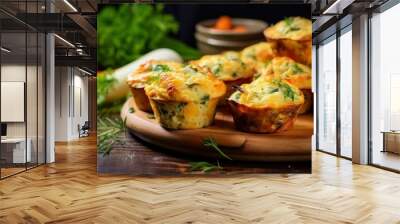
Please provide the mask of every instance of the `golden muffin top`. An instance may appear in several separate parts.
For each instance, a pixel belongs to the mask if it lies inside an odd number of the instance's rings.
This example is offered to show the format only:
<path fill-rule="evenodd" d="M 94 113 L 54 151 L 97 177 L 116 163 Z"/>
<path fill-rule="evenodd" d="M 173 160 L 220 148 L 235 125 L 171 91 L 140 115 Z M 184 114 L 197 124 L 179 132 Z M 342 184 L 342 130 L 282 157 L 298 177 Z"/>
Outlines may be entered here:
<path fill-rule="evenodd" d="M 312 24 L 311 20 L 301 17 L 288 17 L 283 20 L 268 28 L 264 32 L 265 36 L 269 39 L 289 39 L 298 41 L 311 40 L 312 38 Z"/>
<path fill-rule="evenodd" d="M 223 82 L 215 78 L 212 74 L 205 70 L 194 65 L 189 65 L 176 71 L 170 71 L 157 74 L 156 78 L 149 84 L 145 86 L 146 94 L 152 99 L 168 101 L 191 102 L 197 102 L 203 104 L 207 103 L 210 99 L 222 97 L 226 91 L 226 87 Z"/>
<path fill-rule="evenodd" d="M 166 72 L 175 71 L 180 69 L 183 68 L 183 64 L 176 62 L 171 61 L 155 60 L 152 60 L 140 65 L 135 71 L 128 76 L 127 82 L 129 86 L 137 88 L 142 88 L 144 87 L 146 83 L 150 82 L 155 78 L 153 77 L 158 76 L 159 73 Z"/>
<path fill-rule="evenodd" d="M 208 69 L 214 76 L 220 80 L 227 81 L 231 81 L 243 78 L 247 78 L 253 76 L 253 70 L 251 66 L 247 66 L 241 59 L 239 52 L 232 51 L 228 51 L 221 54 L 215 55 L 206 55 L 202 57 L 202 58 L 192 63 L 196 64 L 201 67 Z"/>
<path fill-rule="evenodd" d="M 312 81 L 312 77 L 311 68 L 305 65 L 298 63 L 290 58 L 286 57 L 275 57 L 271 62 L 269 66 L 262 75 L 275 75 L 282 79 L 283 79 L 301 89 L 311 89 Z"/>
<path fill-rule="evenodd" d="M 261 42 L 256 44 L 255 44 L 245 48 L 241 51 L 241 58 L 244 63 L 249 64 L 259 62 L 266 62 L 270 60 L 276 56 L 277 54 L 277 50 L 276 43 L 273 43 Z"/>
<path fill-rule="evenodd" d="M 282 108 L 290 106 L 296 106 L 300 105 L 304 103 L 304 97 L 302 93 L 298 88 L 291 84 L 283 80 L 278 78 L 261 77 L 248 84 L 244 84 L 240 86 L 240 89 L 232 94 L 229 99 L 243 105 L 253 108 Z"/>

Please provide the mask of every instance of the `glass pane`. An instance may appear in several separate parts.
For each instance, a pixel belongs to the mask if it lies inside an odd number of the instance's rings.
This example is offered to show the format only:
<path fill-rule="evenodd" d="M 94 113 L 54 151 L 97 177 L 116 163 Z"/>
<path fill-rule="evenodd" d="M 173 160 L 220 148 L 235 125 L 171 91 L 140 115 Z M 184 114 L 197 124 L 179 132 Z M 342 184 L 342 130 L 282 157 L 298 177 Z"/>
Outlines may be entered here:
<path fill-rule="evenodd" d="M 318 149 L 332 153 L 336 153 L 336 41 L 334 37 L 332 40 L 324 44 L 319 46 L 318 51 L 318 94 L 317 92 L 318 100 Z"/>
<path fill-rule="evenodd" d="M 26 100 L 27 106 L 26 108 L 27 112 L 27 141 L 28 145 L 27 149 L 31 152 L 30 155 L 30 159 L 27 164 L 28 168 L 33 167 L 37 165 L 38 155 L 38 143 L 37 139 L 38 125 L 38 118 L 37 120 L 38 112 L 38 106 L 37 108 L 38 100 L 38 89 L 37 85 L 38 77 L 38 66 L 37 68 L 38 60 L 38 48 L 37 50 L 38 42 L 38 37 L 36 32 L 30 32 L 30 30 L 27 34 L 27 54 L 27 81 L 26 79 L 27 96 Z"/>
<path fill-rule="evenodd" d="M 371 119 L 372 123 L 371 127 L 372 139 L 372 163 L 394 169 L 400 170 L 400 105 L 398 97 L 400 93 L 400 68 L 398 58 L 398 52 L 400 52 L 400 45 L 397 43 L 400 37 L 400 33 L 392 27 L 397 27 L 400 20 L 400 5 L 397 5 L 392 8 L 380 14 L 374 15 L 371 20 L 372 30 L 372 77 L 371 84 L 372 90 L 371 109 Z"/>
<path fill-rule="evenodd" d="M 1 50 L 1 108 L 2 137 L 1 144 L 1 169 L 2 177 L 8 176 L 25 170 L 26 162 L 30 162 L 31 152 L 26 150 L 26 131 L 25 108 L 26 73 L 26 32 L 3 32 L 1 35 L 1 47 L 8 50 Z"/>
<path fill-rule="evenodd" d="M 38 68 L 38 78 L 37 76 L 38 87 L 38 141 L 37 145 L 38 149 L 38 164 L 42 164 L 45 163 L 45 56 L 46 58 L 45 49 L 45 35 L 40 33 L 39 32 L 38 39 L 39 37 L 38 46 L 38 61 L 39 59 Z"/>
<path fill-rule="evenodd" d="M 341 71 L 340 76 L 340 110 L 341 132 L 341 155 L 351 158 L 352 156 L 352 34 L 351 30 L 341 35 L 340 40 L 340 67 Z"/>

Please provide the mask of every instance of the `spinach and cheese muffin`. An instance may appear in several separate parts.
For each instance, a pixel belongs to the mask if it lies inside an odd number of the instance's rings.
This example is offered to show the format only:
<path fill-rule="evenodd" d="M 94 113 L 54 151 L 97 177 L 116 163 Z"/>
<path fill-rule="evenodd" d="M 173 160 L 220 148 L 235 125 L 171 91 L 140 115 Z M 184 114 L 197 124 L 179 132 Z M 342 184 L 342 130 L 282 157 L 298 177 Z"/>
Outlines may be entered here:
<path fill-rule="evenodd" d="M 177 71 L 171 71 L 159 73 L 158 79 L 150 84 L 145 86 L 145 91 L 149 99 L 156 118 L 162 127 L 170 129 L 189 129 L 202 128 L 208 126 L 213 122 L 218 101 L 225 95 L 226 87 L 224 83 L 216 78 L 209 72 L 193 65 L 189 65 Z"/>
<path fill-rule="evenodd" d="M 207 69 L 218 79 L 223 81 L 227 86 L 227 91 L 226 98 L 233 92 L 232 86 L 251 82 L 254 71 L 252 67 L 247 65 L 242 60 L 239 52 L 232 51 L 228 51 L 221 54 L 215 55 L 206 55 L 201 58 L 193 63 L 203 68 Z"/>
<path fill-rule="evenodd" d="M 268 66 L 273 58 L 277 56 L 277 50 L 276 43 L 261 42 L 256 44 L 255 44 L 245 48 L 241 51 L 241 58 L 244 63 L 248 66 L 251 66 L 255 72 L 254 76 L 257 77 L 262 74 L 265 73 L 269 66 Z"/>
<path fill-rule="evenodd" d="M 311 65 L 312 55 L 312 24 L 311 20 L 301 17 L 288 17 L 265 30 L 264 34 L 268 40 L 268 41 L 277 43 L 278 47 L 278 52 L 280 56 L 286 56 L 290 57 L 299 62 L 307 65 Z"/>
<path fill-rule="evenodd" d="M 159 74 L 164 72 L 175 71 L 182 68 L 183 64 L 175 62 L 169 61 L 155 60 L 151 60 L 139 66 L 133 73 L 128 76 L 127 82 L 129 86 L 136 104 L 139 109 L 143 111 L 150 112 L 152 111 L 148 98 L 145 93 L 144 88 L 146 84 L 150 83 L 155 80 L 156 80 Z"/>
<path fill-rule="evenodd" d="M 304 102 L 304 97 L 302 93 L 298 88 L 286 81 L 275 77 L 267 77 L 263 76 L 255 80 L 249 84 L 243 84 L 230 97 L 228 101 L 232 112 L 236 128 L 242 131 L 260 133 L 272 133 L 285 131 L 291 128 L 293 125 L 297 116 L 299 109 Z"/>
<path fill-rule="evenodd" d="M 298 88 L 302 91 L 305 98 L 305 101 L 299 112 L 301 114 L 308 112 L 312 107 L 313 102 L 312 85 L 312 75 L 310 67 L 297 62 L 290 58 L 286 57 L 275 57 L 271 62 L 268 71 L 262 75 L 272 76 L 274 75 L 292 84 Z"/>

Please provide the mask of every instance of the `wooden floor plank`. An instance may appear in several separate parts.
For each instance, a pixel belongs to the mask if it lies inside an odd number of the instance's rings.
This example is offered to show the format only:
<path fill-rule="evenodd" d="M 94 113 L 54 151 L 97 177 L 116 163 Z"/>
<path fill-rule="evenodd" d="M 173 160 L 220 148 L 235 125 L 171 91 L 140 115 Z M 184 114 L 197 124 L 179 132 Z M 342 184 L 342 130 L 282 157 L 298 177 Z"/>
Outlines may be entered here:
<path fill-rule="evenodd" d="M 118 176 L 98 176 L 96 170 L 96 137 L 90 137 L 67 144 L 56 144 L 56 163 L 40 167 L 0 181 L 0 223 L 211 223 L 400 223 L 400 175 L 369 166 L 355 165 L 348 161 L 318 152 L 313 152 L 313 174 L 258 174 L 223 177 L 177 177 L 161 178 Z"/>

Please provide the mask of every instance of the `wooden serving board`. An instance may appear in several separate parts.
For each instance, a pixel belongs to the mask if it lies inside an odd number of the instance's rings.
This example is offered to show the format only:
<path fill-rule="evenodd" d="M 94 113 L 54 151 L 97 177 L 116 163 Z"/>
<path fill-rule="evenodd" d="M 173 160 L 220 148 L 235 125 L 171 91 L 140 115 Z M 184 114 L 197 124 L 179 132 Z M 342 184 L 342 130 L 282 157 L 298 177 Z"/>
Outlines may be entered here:
<path fill-rule="evenodd" d="M 151 114 L 139 110 L 135 104 L 133 98 L 129 98 L 124 105 L 121 112 L 122 119 L 126 121 L 126 126 L 131 133 L 143 140 L 149 143 L 160 147 L 166 150 L 172 150 L 176 152 L 198 157 L 215 158 L 221 158 L 219 154 L 212 149 L 206 148 L 202 143 L 205 138 L 210 137 L 214 138 L 222 150 L 234 160 L 249 161 L 302 161 L 311 160 L 311 138 L 313 131 L 313 119 L 311 114 L 305 115 L 300 115 L 297 119 L 293 128 L 286 132 L 270 134 L 258 134 L 242 132 L 235 129 L 232 117 L 226 107 L 217 112 L 213 125 L 206 128 L 187 130 L 168 130 L 161 127 Z M 134 108 L 133 112 L 130 108 Z"/>

